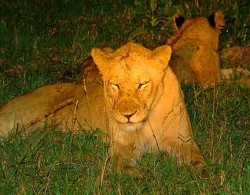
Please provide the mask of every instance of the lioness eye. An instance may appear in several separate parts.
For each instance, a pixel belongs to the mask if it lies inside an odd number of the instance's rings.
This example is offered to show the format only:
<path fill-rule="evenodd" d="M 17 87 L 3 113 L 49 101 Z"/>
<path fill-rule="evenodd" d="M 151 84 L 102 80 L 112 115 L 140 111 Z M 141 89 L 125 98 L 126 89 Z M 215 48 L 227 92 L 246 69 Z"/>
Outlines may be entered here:
<path fill-rule="evenodd" d="M 113 82 L 110 83 L 112 88 L 116 90 L 119 90 L 120 86 L 119 88 L 119 84 L 115 83 L 111 83 Z"/>
<path fill-rule="evenodd" d="M 138 84 L 138 89 L 143 89 L 148 86 L 148 85 L 150 81 L 144 81 L 146 82 L 142 82 Z"/>

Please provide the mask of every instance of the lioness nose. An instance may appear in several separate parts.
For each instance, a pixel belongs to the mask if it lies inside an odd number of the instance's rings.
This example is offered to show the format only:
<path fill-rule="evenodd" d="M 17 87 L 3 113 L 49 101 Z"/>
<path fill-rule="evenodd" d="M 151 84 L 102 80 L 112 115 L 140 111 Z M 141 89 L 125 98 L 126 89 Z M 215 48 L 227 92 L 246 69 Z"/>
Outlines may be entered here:
<path fill-rule="evenodd" d="M 116 105 L 118 105 L 118 109 L 121 115 L 122 115 L 128 119 L 129 121 L 131 117 L 136 114 L 138 106 L 136 103 L 132 102 L 123 101 L 119 104 Z"/>
<path fill-rule="evenodd" d="M 135 110 L 133 113 L 129 113 L 123 114 L 128 120 L 137 112 Z"/>

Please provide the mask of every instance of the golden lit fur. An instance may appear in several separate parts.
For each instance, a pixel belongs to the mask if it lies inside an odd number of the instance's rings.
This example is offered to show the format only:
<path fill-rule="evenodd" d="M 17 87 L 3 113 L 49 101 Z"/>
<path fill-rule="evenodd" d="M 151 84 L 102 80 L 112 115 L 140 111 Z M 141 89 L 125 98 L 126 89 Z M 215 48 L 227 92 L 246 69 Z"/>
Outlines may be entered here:
<path fill-rule="evenodd" d="M 96 103 L 100 104 L 104 104 L 103 95 L 103 86 L 96 84 L 90 84 L 86 86 L 67 83 L 61 83 L 42 87 L 32 92 L 15 98 L 7 103 L 4 107 L 0 108 L 0 135 L 8 135 L 12 129 L 16 129 L 19 131 L 30 131 L 35 128 L 43 127 L 45 123 L 49 125 L 51 124 L 59 126 L 62 131 L 69 130 L 74 131 L 84 129 L 94 129 L 98 127 L 104 128 L 106 124 L 105 109 Z"/>
<path fill-rule="evenodd" d="M 179 81 L 182 83 L 192 84 L 198 82 L 202 87 L 206 88 L 210 86 L 215 82 L 220 80 L 220 76 L 219 57 L 217 52 L 219 40 L 220 30 L 225 26 L 224 17 L 220 10 L 213 15 L 208 18 L 204 17 L 198 17 L 186 20 L 180 16 L 175 16 L 174 19 L 175 28 L 177 29 L 176 35 L 170 38 L 166 43 L 171 46 L 173 51 L 172 57 L 170 63 L 170 65 L 177 76 Z"/>
<path fill-rule="evenodd" d="M 110 141 L 110 147 L 109 152 L 112 158 L 117 164 L 118 169 L 134 165 L 134 164 L 141 154 L 147 151 L 155 151 L 164 150 L 175 156 L 181 163 L 190 164 L 196 167 L 202 167 L 205 163 L 202 155 L 192 136 L 192 130 L 183 97 L 181 89 L 176 77 L 168 65 L 171 53 L 171 48 L 166 45 L 159 47 L 154 50 L 147 49 L 138 44 L 132 43 L 128 43 L 114 52 L 107 50 L 103 50 L 95 48 L 92 51 L 93 58 L 102 76 L 103 84 L 99 82 L 85 82 L 85 85 L 67 84 L 56 84 L 40 88 L 33 92 L 26 95 L 15 98 L 5 105 L 0 111 L 0 126 L 2 135 L 7 135 L 11 129 L 18 126 L 19 130 L 43 126 L 45 122 L 56 124 L 63 130 L 68 128 L 74 131 L 78 130 L 99 128 L 109 135 Z"/>

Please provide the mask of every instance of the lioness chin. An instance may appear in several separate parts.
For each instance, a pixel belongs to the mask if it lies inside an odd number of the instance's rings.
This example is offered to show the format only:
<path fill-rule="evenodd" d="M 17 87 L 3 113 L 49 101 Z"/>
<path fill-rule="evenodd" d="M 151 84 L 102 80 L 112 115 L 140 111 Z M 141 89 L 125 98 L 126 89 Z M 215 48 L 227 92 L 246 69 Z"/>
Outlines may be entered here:
<path fill-rule="evenodd" d="M 150 50 L 136 43 L 128 43 L 115 51 L 103 50 L 95 48 L 92 51 L 93 58 L 102 76 L 103 83 L 95 82 L 88 82 L 83 85 L 79 85 L 67 83 L 51 85 L 40 88 L 31 93 L 15 98 L 0 109 L 0 123 L 1 135 L 7 135 L 11 129 L 16 128 L 20 131 L 24 130 L 30 130 L 35 127 L 43 126 L 45 122 L 55 124 L 62 130 L 69 128 L 73 131 L 79 130 L 100 128 L 104 133 L 108 134 L 110 143 L 109 153 L 117 166 L 117 170 L 122 170 L 124 167 L 133 166 L 140 155 L 147 151 L 156 151 L 163 150 L 175 156 L 180 162 L 198 167 L 204 166 L 204 159 L 198 147 L 193 139 L 192 130 L 183 97 L 181 89 L 176 77 L 168 64 L 171 54 L 171 48 L 166 45 Z"/>

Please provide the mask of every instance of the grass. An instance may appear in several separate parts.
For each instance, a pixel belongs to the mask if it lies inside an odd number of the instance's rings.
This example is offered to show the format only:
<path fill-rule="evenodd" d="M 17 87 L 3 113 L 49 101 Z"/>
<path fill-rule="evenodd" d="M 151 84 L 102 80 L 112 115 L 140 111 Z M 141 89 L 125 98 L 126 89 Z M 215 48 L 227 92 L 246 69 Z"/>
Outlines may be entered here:
<path fill-rule="evenodd" d="M 54 127 L 47 126 L 24 136 L 14 133 L 7 138 L 0 138 L 0 194 L 250 194 L 250 165 L 249 161 L 250 151 L 250 113 L 249 90 L 236 85 L 229 86 L 222 84 L 210 90 L 202 91 L 198 88 L 183 87 L 195 137 L 207 161 L 207 168 L 210 178 L 206 180 L 194 173 L 187 167 L 177 165 L 175 160 L 170 158 L 167 154 L 145 154 L 138 163 L 138 167 L 142 172 L 142 178 L 138 178 L 125 174 L 120 175 L 113 172 L 107 158 L 107 144 L 102 142 L 100 131 L 90 132 L 82 132 L 76 135 L 69 133 L 62 133 Z M 11 98 L 31 91 L 41 86 L 58 82 L 74 82 L 79 73 L 79 68 L 82 60 L 88 56 L 92 47 L 110 46 L 116 48 L 130 40 L 136 41 L 148 47 L 154 47 L 164 43 L 171 34 L 170 22 L 159 22 L 158 26 L 151 27 L 150 21 L 138 20 L 137 16 L 146 13 L 148 8 L 142 0 L 116 2 L 109 0 L 104 2 L 89 0 L 81 1 L 65 0 L 13 1 L 1 2 L 0 41 L 0 105 L 4 105 Z M 228 32 L 222 35 L 221 47 L 230 44 L 249 44 L 249 34 L 244 34 L 245 25 L 249 14 L 243 5 L 245 1 L 221 1 L 222 8 L 231 8 L 227 17 L 230 23 Z M 184 2 L 180 1 L 187 16 L 201 12 L 208 15 L 210 10 L 215 9 L 212 0 L 201 6 L 191 4 L 188 9 L 184 7 Z M 243 15 L 238 20 L 239 9 Z"/>

